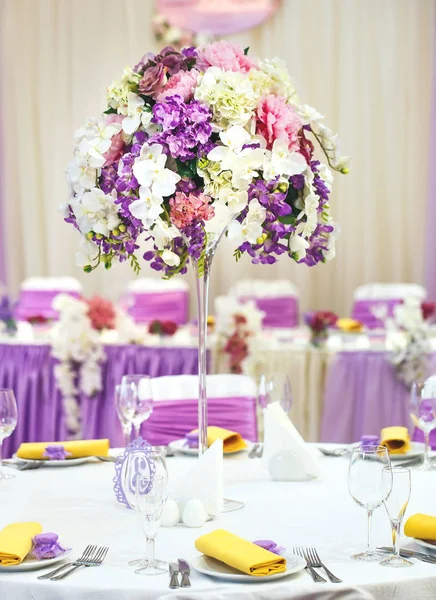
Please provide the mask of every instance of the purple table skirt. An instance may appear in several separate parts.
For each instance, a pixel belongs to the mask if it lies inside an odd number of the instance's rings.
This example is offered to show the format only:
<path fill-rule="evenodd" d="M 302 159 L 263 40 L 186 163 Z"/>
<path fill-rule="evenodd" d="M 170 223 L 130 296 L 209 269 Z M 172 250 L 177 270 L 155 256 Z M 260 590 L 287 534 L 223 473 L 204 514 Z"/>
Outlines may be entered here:
<path fill-rule="evenodd" d="M 67 434 L 64 424 L 61 394 L 56 387 L 53 371 L 56 362 L 51 355 L 51 347 L 44 345 L 0 345 L 0 388 L 13 388 L 16 396 L 18 408 L 18 421 L 16 429 L 12 435 L 3 441 L 3 457 L 11 456 L 16 450 L 21 442 L 52 441 L 64 440 Z M 114 407 L 114 389 L 124 374 L 142 373 L 155 377 L 167 375 L 197 374 L 197 348 L 187 348 L 145 347 L 128 345 L 126 346 L 107 346 L 105 350 L 107 359 L 102 368 L 103 390 L 92 399 L 82 395 L 80 399 L 84 439 L 109 438 L 112 446 L 123 446 L 123 438 Z"/>
<path fill-rule="evenodd" d="M 349 443 L 358 441 L 363 434 L 379 435 L 382 428 L 389 426 L 400 425 L 412 428 L 408 407 L 410 390 L 397 379 L 394 367 L 389 363 L 386 352 L 364 351 L 339 353 L 330 367 L 327 375 L 321 433 L 321 441 L 326 442 Z M 436 354 L 431 354 L 430 359 L 430 372 L 436 374 Z M 436 446 L 436 431 L 433 431 L 432 444 Z"/>

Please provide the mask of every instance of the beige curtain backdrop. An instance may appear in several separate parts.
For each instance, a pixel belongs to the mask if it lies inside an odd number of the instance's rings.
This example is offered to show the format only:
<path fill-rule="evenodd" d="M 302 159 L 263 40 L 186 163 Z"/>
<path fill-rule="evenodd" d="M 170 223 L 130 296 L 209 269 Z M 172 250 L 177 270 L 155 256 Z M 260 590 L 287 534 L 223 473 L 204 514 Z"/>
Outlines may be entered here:
<path fill-rule="evenodd" d="M 263 26 L 234 38 L 259 56 L 281 56 L 286 60 L 303 102 L 314 105 L 342 139 L 343 150 L 353 158 L 351 174 L 336 179 L 332 201 L 334 214 L 342 229 L 335 260 L 327 265 L 310 268 L 296 265 L 284 257 L 274 267 L 251 265 L 247 258 L 236 264 L 226 240 L 218 250 L 212 281 L 212 295 L 223 294 L 238 278 L 289 278 L 299 286 L 304 308 L 330 308 L 343 313 L 350 309 L 352 291 L 357 285 L 372 281 L 422 281 L 424 223 L 427 187 L 429 126 L 435 0 L 283 0 L 277 14 Z M 64 169 L 71 156 L 73 132 L 89 117 L 103 110 L 106 86 L 121 74 L 124 66 L 135 64 L 146 51 L 157 50 L 151 30 L 153 0 L 0 0 L 1 111 L 4 175 L 7 264 L 10 287 L 15 293 L 22 278 L 32 275 L 74 275 L 83 282 L 87 293 L 97 292 L 115 299 L 133 276 L 126 265 L 86 275 L 75 267 L 76 232 L 63 222 L 56 209 L 66 196 Z M 158 276 L 145 265 L 143 275 Z"/>

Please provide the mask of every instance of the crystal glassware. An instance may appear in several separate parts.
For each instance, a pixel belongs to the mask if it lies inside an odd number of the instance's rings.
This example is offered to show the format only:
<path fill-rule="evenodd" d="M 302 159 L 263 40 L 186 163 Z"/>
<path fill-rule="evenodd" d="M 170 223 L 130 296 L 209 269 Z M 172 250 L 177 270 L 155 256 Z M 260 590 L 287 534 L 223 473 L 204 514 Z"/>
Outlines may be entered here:
<path fill-rule="evenodd" d="M 2 448 L 3 440 L 11 435 L 15 429 L 17 424 L 17 407 L 13 389 L 0 389 L 0 480 L 14 478 L 15 474 L 12 469 L 4 468 L 2 464 Z"/>
<path fill-rule="evenodd" d="M 272 375 L 261 374 L 258 389 L 258 399 L 260 406 L 264 408 L 270 403 L 278 401 L 285 412 L 288 414 L 292 406 L 292 390 L 290 380 L 287 374 L 283 373 Z"/>
<path fill-rule="evenodd" d="M 425 448 L 424 455 L 424 460 L 421 466 L 421 470 L 429 470 L 434 468 L 429 458 L 430 454 L 430 432 L 436 428 L 436 376 L 433 376 L 423 381 L 415 381 L 412 385 L 410 399 L 410 417 L 414 426 L 422 431 L 424 435 Z"/>
<path fill-rule="evenodd" d="M 133 423 L 132 421 L 135 413 L 135 403 L 130 395 L 121 393 L 121 385 L 115 385 L 115 405 L 117 414 L 124 436 L 125 446 L 127 447 L 130 442 Z"/>
<path fill-rule="evenodd" d="M 396 567 L 394 568 L 414 566 L 412 562 L 400 556 L 399 549 L 399 539 L 401 526 L 409 501 L 411 490 L 411 473 L 410 469 L 402 467 L 392 467 L 392 489 L 388 498 L 384 501 L 384 505 L 391 523 L 392 531 L 392 537 L 394 554 L 385 558 L 379 563 L 383 566 Z"/>
<path fill-rule="evenodd" d="M 167 497 L 167 478 L 159 475 L 150 476 L 139 476 L 137 480 L 136 491 L 136 504 L 137 510 L 140 516 L 147 543 L 147 561 L 145 565 L 135 570 L 135 573 L 145 575 L 158 575 L 167 572 L 167 563 L 164 561 L 159 561 L 155 559 L 155 540 L 159 529 L 164 507 Z"/>
<path fill-rule="evenodd" d="M 122 378 L 120 394 L 127 406 L 134 405 L 134 412 L 131 420 L 135 430 L 135 438 L 139 437 L 141 425 L 150 418 L 153 410 L 153 402 L 150 378 L 145 375 L 126 375 Z"/>
<path fill-rule="evenodd" d="M 371 520 L 374 510 L 382 505 L 389 497 L 392 487 L 392 473 L 389 455 L 386 446 L 362 446 L 354 449 L 350 461 L 348 475 L 348 486 L 349 492 L 355 502 L 360 506 L 366 509 L 368 517 L 367 546 L 366 551 L 353 555 L 352 559 L 363 561 L 377 561 L 384 557 L 371 547 Z"/>

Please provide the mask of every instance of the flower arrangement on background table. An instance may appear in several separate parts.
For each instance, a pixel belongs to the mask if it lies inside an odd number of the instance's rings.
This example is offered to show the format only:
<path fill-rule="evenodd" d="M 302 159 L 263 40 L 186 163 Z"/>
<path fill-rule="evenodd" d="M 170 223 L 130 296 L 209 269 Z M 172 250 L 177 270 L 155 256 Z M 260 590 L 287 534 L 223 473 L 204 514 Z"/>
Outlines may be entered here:
<path fill-rule="evenodd" d="M 162 336 L 173 336 L 178 329 L 178 325 L 171 321 L 166 321 L 154 320 L 149 324 L 148 329 L 149 333 Z"/>
<path fill-rule="evenodd" d="M 328 334 L 329 330 L 335 327 L 339 317 L 335 313 L 328 311 L 316 311 L 314 312 L 305 313 L 305 323 L 310 328 L 311 334 L 310 343 L 315 347 L 322 347 L 328 339 Z"/>
<path fill-rule="evenodd" d="M 137 251 L 139 238 L 151 239 L 154 245 L 142 257 L 166 277 L 186 272 L 190 260 L 198 276 L 199 358 L 199 409 L 200 453 L 206 448 L 206 323 L 209 274 L 217 244 L 225 233 L 233 243 L 236 261 L 247 254 L 254 263 L 273 264 L 282 253 L 296 262 L 312 266 L 334 257 L 337 228 L 331 215 L 329 197 L 333 179 L 332 170 L 348 173 L 348 158 L 341 156 L 337 137 L 322 123 L 323 117 L 313 108 L 300 102 L 284 62 L 279 59 L 259 60 L 238 46 L 223 40 L 195 48 L 185 48 L 180 52 L 168 46 L 156 55 L 147 53 L 133 69 L 127 67 L 121 78 L 108 87 L 105 111 L 98 119 L 90 119 L 76 133 L 74 156 L 68 167 L 70 198 L 62 208 L 65 219 L 80 231 L 81 239 L 77 262 L 88 273 L 102 263 L 108 270 L 114 261 L 129 262 L 137 273 L 140 267 Z M 315 142 L 320 145 L 328 164 L 322 163 L 314 156 Z"/>
<path fill-rule="evenodd" d="M 182 48 L 197 45 L 204 44 L 211 40 L 211 36 L 201 33 L 190 31 L 169 23 L 165 16 L 159 13 L 152 18 L 152 25 L 153 31 L 156 41 L 165 45 L 170 45 L 177 50 L 181 50 Z"/>

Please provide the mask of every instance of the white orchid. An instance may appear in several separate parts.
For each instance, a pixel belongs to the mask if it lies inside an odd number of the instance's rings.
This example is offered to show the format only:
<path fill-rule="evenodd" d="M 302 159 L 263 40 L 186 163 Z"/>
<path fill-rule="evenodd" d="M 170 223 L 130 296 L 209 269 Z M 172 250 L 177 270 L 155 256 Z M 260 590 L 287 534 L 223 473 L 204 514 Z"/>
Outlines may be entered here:
<path fill-rule="evenodd" d="M 177 267 L 180 263 L 180 259 L 179 255 L 168 249 L 167 249 L 162 252 L 161 259 L 169 266 L 173 267 Z"/>
<path fill-rule="evenodd" d="M 173 226 L 168 224 L 167 222 L 160 218 L 157 218 L 153 230 L 153 236 L 156 247 L 160 250 L 162 250 L 174 239 L 180 235 L 179 231 Z"/>
<path fill-rule="evenodd" d="M 122 129 L 126 134 L 130 135 L 136 132 L 142 122 L 145 129 L 150 123 L 152 115 L 151 111 L 145 110 L 145 101 L 138 95 L 130 91 L 127 96 L 127 106 L 124 112 L 128 115 L 122 120 Z"/>
<path fill-rule="evenodd" d="M 98 172 L 96 168 L 89 166 L 87 159 L 83 156 L 77 155 L 70 162 L 67 168 L 67 173 L 69 181 L 74 192 L 78 193 L 86 189 L 90 189 L 96 186 Z"/>
<path fill-rule="evenodd" d="M 139 189 L 139 199 L 132 202 L 130 205 L 129 209 L 132 215 L 143 223 L 145 227 L 149 228 L 155 221 L 163 211 L 162 202 L 163 204 L 163 198 L 153 193 L 151 189 L 141 186 Z"/>
<path fill-rule="evenodd" d="M 309 105 L 296 105 L 296 111 L 302 120 L 304 124 L 310 124 L 324 119 L 324 116 L 317 111 L 316 109 Z"/>
<path fill-rule="evenodd" d="M 120 224 L 120 219 L 117 210 L 117 206 L 112 195 L 106 195 L 100 188 L 94 188 L 89 191 L 84 193 L 81 197 L 77 197 L 71 202 L 71 206 L 81 232 L 85 234 L 91 231 L 108 236 L 112 230 Z"/>
<path fill-rule="evenodd" d="M 103 118 L 99 120 L 95 119 L 89 119 L 86 124 L 75 133 L 75 138 L 78 143 L 75 154 L 85 158 L 89 166 L 97 169 L 102 167 L 106 160 L 103 155 L 108 151 L 111 145 L 111 138 L 121 130 L 121 125 L 118 123 L 113 123 L 107 124 Z"/>
<path fill-rule="evenodd" d="M 308 166 L 303 156 L 298 152 L 289 152 L 287 144 L 282 140 L 275 140 L 271 151 L 266 150 L 263 165 L 263 175 L 264 179 L 269 180 L 275 179 L 277 177 L 286 176 L 287 180 L 291 176 L 303 173 L 307 168 Z"/>
<path fill-rule="evenodd" d="M 80 267 L 84 267 L 91 264 L 96 260 L 99 251 L 98 246 L 91 241 L 86 238 L 86 236 L 82 236 L 81 239 L 78 252 L 76 254 L 76 265 Z"/>
<path fill-rule="evenodd" d="M 295 253 L 297 257 L 297 260 L 301 260 L 305 258 L 306 254 L 306 251 L 310 244 L 305 238 L 299 235 L 294 234 L 290 238 L 289 243 L 289 247 L 292 253 Z"/>
<path fill-rule="evenodd" d="M 150 189 L 157 196 L 163 197 L 172 195 L 175 191 L 177 182 L 181 179 L 179 175 L 173 171 L 165 167 L 167 159 L 166 155 L 162 153 L 162 146 L 159 144 L 150 145 L 144 144 L 141 150 L 140 156 L 136 159 L 133 168 L 133 172 L 140 185 Z"/>
<path fill-rule="evenodd" d="M 250 203 L 247 215 L 241 224 L 238 220 L 231 221 L 228 228 L 228 237 L 233 240 L 238 247 L 247 241 L 252 244 L 256 244 L 258 239 L 263 233 L 262 224 L 266 217 L 266 210 L 262 207 L 257 199 L 253 199 Z"/>
<path fill-rule="evenodd" d="M 240 213 L 247 206 L 248 202 L 248 192 L 245 190 L 235 191 L 231 188 L 228 187 L 220 189 L 219 193 L 218 200 L 225 203 L 229 207 L 231 215 L 236 215 Z"/>
<path fill-rule="evenodd" d="M 317 122 L 312 124 L 312 130 L 318 139 L 322 147 L 328 158 L 330 166 L 336 170 L 346 173 L 348 172 L 350 157 L 341 155 L 340 143 L 338 135 L 333 133 L 330 129 L 321 123 Z"/>
<path fill-rule="evenodd" d="M 214 216 L 209 220 L 204 223 L 205 230 L 207 234 L 211 237 L 218 235 L 227 227 L 233 215 L 229 207 L 223 202 L 215 201 L 214 206 Z"/>

